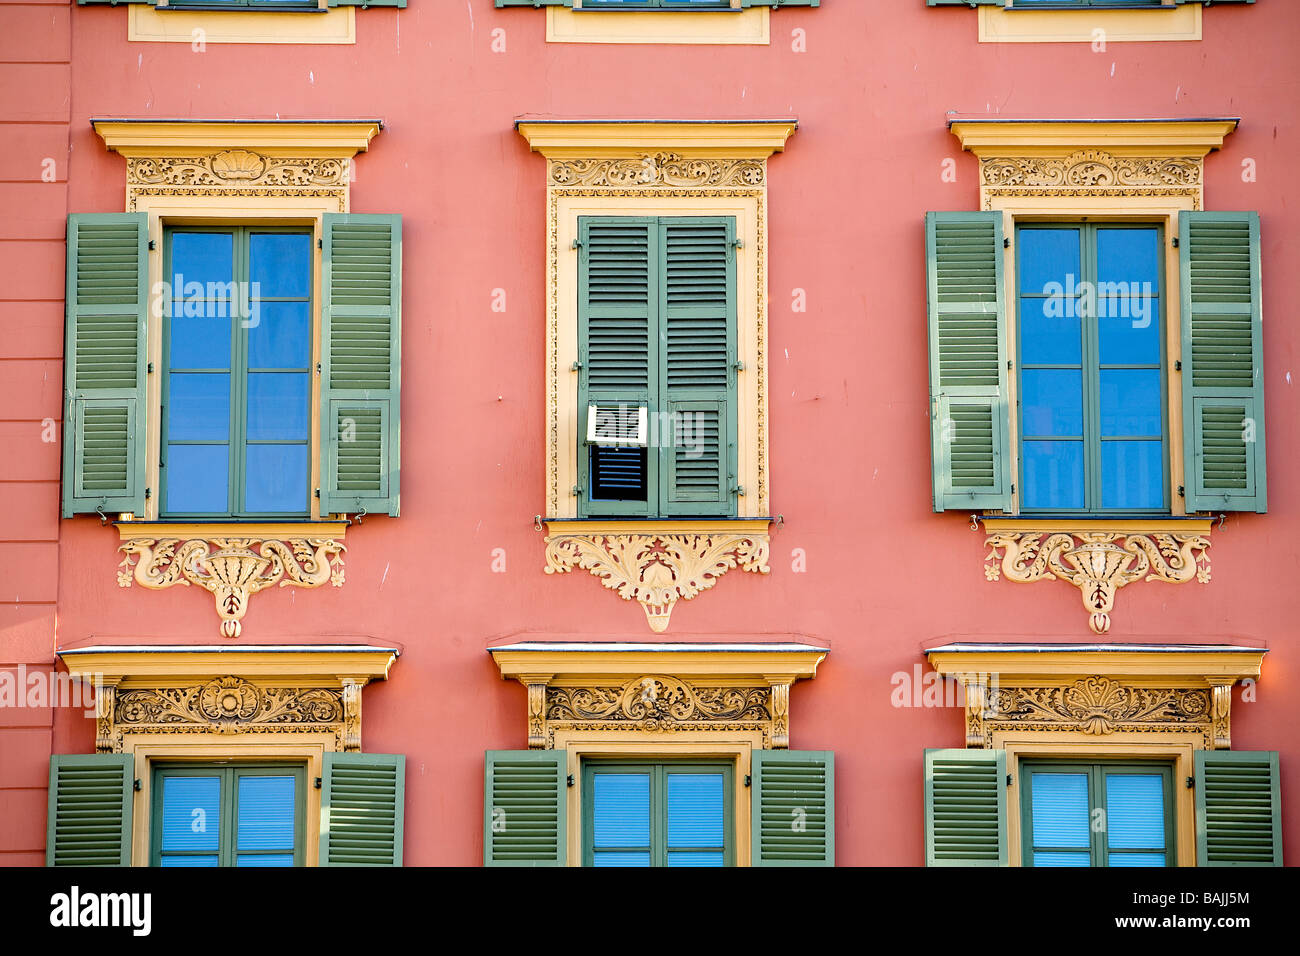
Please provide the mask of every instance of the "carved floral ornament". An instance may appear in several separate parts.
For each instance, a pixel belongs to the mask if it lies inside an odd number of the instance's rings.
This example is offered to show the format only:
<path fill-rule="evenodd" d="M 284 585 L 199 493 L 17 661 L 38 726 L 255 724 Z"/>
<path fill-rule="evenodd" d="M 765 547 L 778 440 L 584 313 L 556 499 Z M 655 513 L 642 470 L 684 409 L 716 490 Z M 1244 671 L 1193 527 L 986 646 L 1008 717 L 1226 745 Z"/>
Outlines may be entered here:
<path fill-rule="evenodd" d="M 1047 197 L 1063 199 L 1118 197 L 1170 197 L 1191 199 L 1194 210 L 1203 208 L 1203 161 L 1195 157 L 1142 156 L 1116 155 L 1099 149 L 1086 149 L 1061 157 L 1017 156 L 993 156 L 980 159 L 982 208 L 992 210 L 994 199 Z"/>
<path fill-rule="evenodd" d="M 741 187 L 756 188 L 765 186 L 765 158 L 720 159 L 691 157 L 669 151 L 658 151 L 617 158 L 552 159 L 548 163 L 550 185 L 561 187 Z"/>
<path fill-rule="evenodd" d="M 127 159 L 128 183 L 132 185 L 211 186 L 243 187 L 253 185 L 278 186 L 346 186 L 349 182 L 350 160 L 336 158 L 274 157 L 243 148 L 223 150 L 199 156 L 133 157 Z"/>

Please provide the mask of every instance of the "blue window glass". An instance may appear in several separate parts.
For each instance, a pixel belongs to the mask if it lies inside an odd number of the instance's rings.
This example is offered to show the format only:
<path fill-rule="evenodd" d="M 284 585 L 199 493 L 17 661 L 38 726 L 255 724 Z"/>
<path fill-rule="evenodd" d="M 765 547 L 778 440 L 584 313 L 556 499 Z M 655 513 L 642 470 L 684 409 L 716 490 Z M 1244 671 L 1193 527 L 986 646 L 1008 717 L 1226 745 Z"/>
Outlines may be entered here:
<path fill-rule="evenodd" d="M 163 777 L 161 852 L 163 866 L 215 866 L 219 863 L 221 811 L 221 776 L 210 776 Z"/>
<path fill-rule="evenodd" d="M 1164 779 L 1158 774 L 1121 774 L 1109 773 L 1105 775 L 1109 860 L 1110 866 L 1166 866 L 1166 815 Z"/>
<path fill-rule="evenodd" d="M 594 774 L 591 791 L 593 830 L 594 866 L 650 866 L 651 844 L 651 773 L 603 772 Z"/>
<path fill-rule="evenodd" d="M 724 779 L 722 773 L 683 773 L 670 771 L 667 775 L 667 861 L 669 866 L 720 867 L 724 865 L 725 835 Z"/>
<path fill-rule="evenodd" d="M 630 765 L 599 762 L 584 765 L 584 859 L 588 866 L 651 866 L 718 867 L 729 865 L 732 857 L 731 831 L 732 767 L 725 765 L 690 762 Z"/>
<path fill-rule="evenodd" d="M 1172 864 L 1172 768 L 1166 765 L 1134 764 L 1026 764 L 1021 765 L 1022 841 L 1025 866 L 1163 866 Z"/>
<path fill-rule="evenodd" d="M 312 236 L 306 231 L 243 227 L 208 229 L 175 228 L 167 233 L 168 272 L 173 276 L 172 306 L 167 312 L 165 336 L 168 363 L 163 400 L 162 512 L 165 516 L 238 517 L 263 515 L 288 517 L 309 515 L 312 322 Z"/>
<path fill-rule="evenodd" d="M 1032 777 L 1032 806 L 1034 866 L 1089 866 L 1091 857 L 1089 825 L 1088 774 L 1034 773 Z"/>
<path fill-rule="evenodd" d="M 295 842 L 296 778 L 292 776 L 241 775 L 237 781 L 236 866 L 292 866 Z"/>
<path fill-rule="evenodd" d="M 1163 512 L 1168 510 L 1165 385 L 1162 358 L 1162 238 L 1158 227 L 1080 224 L 1065 226 L 1022 225 L 1017 232 L 1017 314 L 1021 504 L 1027 512 Z"/>
<path fill-rule="evenodd" d="M 300 766 L 223 766 L 179 765 L 154 768 L 153 863 L 160 866 L 300 866 L 303 860 L 304 808 L 304 769 Z"/>

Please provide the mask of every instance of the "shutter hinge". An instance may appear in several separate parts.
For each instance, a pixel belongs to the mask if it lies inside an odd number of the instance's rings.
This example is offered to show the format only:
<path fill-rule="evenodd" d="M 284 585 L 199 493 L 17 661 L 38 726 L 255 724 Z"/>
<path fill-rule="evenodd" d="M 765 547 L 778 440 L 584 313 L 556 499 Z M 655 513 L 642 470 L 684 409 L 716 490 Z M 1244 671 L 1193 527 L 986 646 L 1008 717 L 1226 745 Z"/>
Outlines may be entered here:
<path fill-rule="evenodd" d="M 1178 488 L 1178 495 L 1181 497 L 1185 497 L 1185 486 L 1180 485 Z"/>
<path fill-rule="evenodd" d="M 745 486 L 737 484 L 731 488 L 731 492 L 740 496 L 745 496 Z"/>
<path fill-rule="evenodd" d="M 745 371 L 745 365 L 743 361 L 736 361 L 733 365 L 733 369 L 737 371 Z"/>
<path fill-rule="evenodd" d="M 142 782 L 140 778 L 134 778 L 133 783 L 133 790 L 136 792 L 140 792 L 142 789 Z"/>
<path fill-rule="evenodd" d="M 1175 365 L 1175 371 L 1182 371 L 1182 365 L 1181 360 L 1176 360 Z"/>
<path fill-rule="evenodd" d="M 583 492 L 583 488 L 579 485 L 575 484 L 572 488 L 571 493 L 574 496 L 581 496 Z"/>
<path fill-rule="evenodd" d="M 1006 786 L 1011 787 L 1013 783 L 1013 776 L 1010 774 L 1006 774 Z"/>
<path fill-rule="evenodd" d="M 570 367 L 570 371 L 580 371 L 583 367 L 582 361 L 573 361 Z"/>
<path fill-rule="evenodd" d="M 314 777 L 314 788 L 318 790 L 322 789 L 323 785 L 323 781 L 321 777 Z"/>
<path fill-rule="evenodd" d="M 752 775 L 746 773 L 744 780 L 744 786 L 747 788 L 751 787 L 752 783 Z"/>
<path fill-rule="evenodd" d="M 318 239 L 318 248 L 323 249 L 323 237 L 319 238 Z"/>
<path fill-rule="evenodd" d="M 1172 245 L 1175 249 L 1180 247 L 1180 239 L 1177 235 L 1172 238 Z"/>
<path fill-rule="evenodd" d="M 571 250 L 581 250 L 584 246 L 583 240 L 575 238 L 571 244 Z"/>
<path fill-rule="evenodd" d="M 317 374 L 321 374 L 322 370 L 322 363 L 318 362 L 316 365 L 316 370 Z"/>
<path fill-rule="evenodd" d="M 1194 776 L 1187 776 L 1185 780 L 1185 785 L 1187 789 L 1194 789 Z"/>
<path fill-rule="evenodd" d="M 149 239 L 148 244 L 148 249 L 152 251 L 157 249 L 156 240 Z"/>
<path fill-rule="evenodd" d="M 1009 371 L 1013 369 L 1013 361 L 1009 359 L 1008 361 L 1007 359 L 1007 370 Z"/>
<path fill-rule="evenodd" d="M 1014 495 L 1016 492 L 1015 484 L 1011 482 L 1010 488 L 1010 492 Z"/>
<path fill-rule="evenodd" d="M 1010 248 L 1011 241 L 1009 237 L 1004 237 L 1003 246 L 1005 248 Z"/>
<path fill-rule="evenodd" d="M 151 499 L 151 488 L 146 487 L 144 496 L 146 500 Z"/>
<path fill-rule="evenodd" d="M 314 489 L 314 495 L 318 500 L 321 496 L 321 490 L 318 486 L 318 488 Z"/>
<path fill-rule="evenodd" d="M 152 374 L 154 371 L 154 363 L 150 362 L 147 365 L 147 373 Z"/>
<path fill-rule="evenodd" d="M 568 774 L 566 778 L 566 785 L 569 787 L 575 787 L 575 778 L 573 774 Z"/>
<path fill-rule="evenodd" d="M 745 246 L 744 240 L 740 238 L 735 238 L 737 239 L 733 239 L 731 244 L 733 248 L 738 249 L 743 249 Z"/>

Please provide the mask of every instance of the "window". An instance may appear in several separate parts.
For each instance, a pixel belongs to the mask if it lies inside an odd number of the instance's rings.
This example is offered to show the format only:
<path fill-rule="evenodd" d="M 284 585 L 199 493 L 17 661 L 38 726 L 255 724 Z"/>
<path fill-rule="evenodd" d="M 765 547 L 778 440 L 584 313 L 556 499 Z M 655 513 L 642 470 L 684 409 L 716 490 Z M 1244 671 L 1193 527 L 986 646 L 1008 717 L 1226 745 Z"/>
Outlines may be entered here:
<path fill-rule="evenodd" d="M 305 821 L 305 775 L 303 766 L 276 765 L 246 766 L 159 765 L 154 768 L 153 794 L 152 863 L 160 867 L 193 866 L 303 866 Z"/>
<path fill-rule="evenodd" d="M 1035 8 L 1044 9 L 1059 8 L 1114 7 L 1158 7 L 1163 6 L 1161 0 L 1014 0 L 1012 8 Z"/>
<path fill-rule="evenodd" d="M 627 10 L 652 9 L 731 9 L 730 0 L 585 0 L 581 9 L 620 9 Z"/>
<path fill-rule="evenodd" d="M 1060 512 L 1168 511 L 1162 277 L 1163 231 L 1156 226 L 1115 224 L 1034 225 L 1017 229 L 1019 416 L 1022 510 Z"/>
<path fill-rule="evenodd" d="M 651 764 L 622 764 L 591 761 L 584 765 L 584 792 L 588 798 L 584 808 L 584 866 L 664 866 L 719 867 L 734 865 L 734 828 L 731 805 L 732 765 L 683 762 Z"/>
<path fill-rule="evenodd" d="M 167 231 L 167 275 L 171 277 L 171 308 L 166 310 L 164 333 L 163 437 L 160 476 L 163 515 L 240 517 L 256 515 L 307 516 L 310 512 L 310 367 L 312 351 L 312 237 L 310 231 L 247 227 L 198 229 L 186 227 Z"/>
<path fill-rule="evenodd" d="M 1169 765 L 1133 764 L 1023 764 L 1021 771 L 1022 844 L 1025 866 L 1078 867 L 1096 866 L 1157 867 L 1171 865 L 1174 845 L 1172 771 Z"/>
<path fill-rule="evenodd" d="M 167 7 L 221 10 L 255 10 L 259 9 L 276 10 L 284 10 L 303 9 L 314 10 L 318 8 L 317 0 L 170 0 Z"/>
<path fill-rule="evenodd" d="M 580 217 L 578 304 L 579 334 L 579 485 L 582 517 L 708 515 L 735 515 L 737 325 L 735 247 L 736 221 L 729 217 L 622 217 Z"/>

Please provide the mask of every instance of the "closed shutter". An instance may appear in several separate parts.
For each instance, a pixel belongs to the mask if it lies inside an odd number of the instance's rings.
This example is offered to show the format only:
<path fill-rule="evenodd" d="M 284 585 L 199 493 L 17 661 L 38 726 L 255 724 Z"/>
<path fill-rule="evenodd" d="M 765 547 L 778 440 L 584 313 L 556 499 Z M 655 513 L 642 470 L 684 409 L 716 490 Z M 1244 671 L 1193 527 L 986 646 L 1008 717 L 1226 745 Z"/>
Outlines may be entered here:
<path fill-rule="evenodd" d="M 1006 754 L 1004 750 L 961 749 L 927 749 L 924 753 L 925 862 L 927 866 L 1008 866 L 1006 792 Z"/>
<path fill-rule="evenodd" d="M 322 784 L 319 862 L 323 866 L 402 866 L 403 853 L 405 755 L 331 752 L 325 754 Z"/>
<path fill-rule="evenodd" d="M 663 218 L 659 222 L 662 274 L 660 290 L 660 408 L 666 415 L 658 432 L 671 432 L 672 441 L 660 441 L 660 513 L 666 516 L 731 514 L 735 511 L 733 489 L 736 472 L 736 305 L 735 220 L 731 218 Z"/>
<path fill-rule="evenodd" d="M 323 262 L 321 445 L 324 455 L 320 493 L 322 514 L 347 513 L 381 513 L 396 516 L 399 512 L 400 440 L 400 368 L 402 243 L 400 215 L 330 214 L 324 215 Z"/>
<path fill-rule="evenodd" d="M 1197 866 L 1283 866 L 1278 752 L 1222 751 L 1196 751 L 1194 755 L 1197 856 Z"/>
<path fill-rule="evenodd" d="M 835 857 L 834 792 L 834 753 L 829 751 L 757 750 L 752 755 L 751 853 L 753 866 L 834 866 Z"/>
<path fill-rule="evenodd" d="M 1002 214 L 995 212 L 928 212 L 926 224 L 933 502 L 936 513 L 949 509 L 1010 511 L 1012 496 L 1009 440 L 1008 351 L 1003 279 Z"/>
<path fill-rule="evenodd" d="M 68 216 L 62 516 L 99 511 L 143 514 L 145 502 L 145 397 L 148 254 L 147 216 L 143 213 L 75 214 Z"/>
<path fill-rule="evenodd" d="M 1259 216 L 1253 212 L 1186 212 L 1180 212 L 1180 239 L 1184 439 L 1187 452 L 1185 486 L 1187 511 L 1237 510 L 1263 512 L 1267 511 L 1262 336 Z"/>
<path fill-rule="evenodd" d="M 52 755 L 50 762 L 46 858 L 48 866 L 129 866 L 131 862 L 134 770 L 134 757 L 126 754 L 95 754 L 91 755 Z"/>
<path fill-rule="evenodd" d="M 485 757 L 484 812 L 484 866 L 531 866 L 542 867 L 565 866 L 567 853 L 567 801 L 566 750 L 523 750 L 519 751 L 487 751 Z"/>

